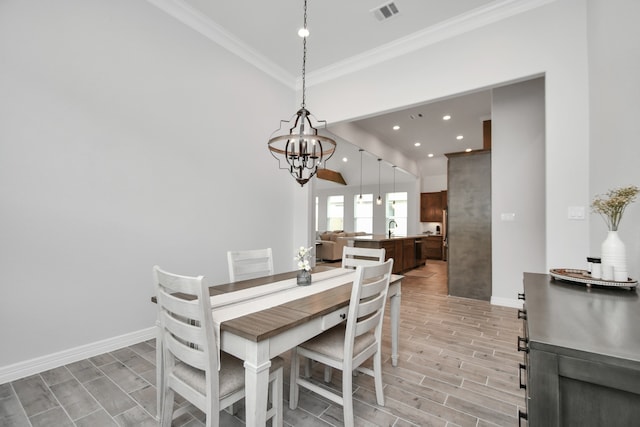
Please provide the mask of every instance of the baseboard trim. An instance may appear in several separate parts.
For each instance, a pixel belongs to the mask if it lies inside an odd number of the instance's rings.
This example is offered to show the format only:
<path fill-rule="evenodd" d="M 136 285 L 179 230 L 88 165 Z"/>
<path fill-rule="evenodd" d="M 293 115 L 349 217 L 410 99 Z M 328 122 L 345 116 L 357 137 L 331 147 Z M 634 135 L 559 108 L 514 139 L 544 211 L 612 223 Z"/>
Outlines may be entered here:
<path fill-rule="evenodd" d="M 522 308 L 523 304 L 521 300 L 506 298 L 495 297 L 491 297 L 491 304 L 494 305 L 504 306 L 508 307 L 517 308 Z"/>
<path fill-rule="evenodd" d="M 9 382 L 78 361 L 145 341 L 156 337 L 156 326 L 137 331 L 58 352 L 2 367 L 0 367 L 0 385 Z"/>

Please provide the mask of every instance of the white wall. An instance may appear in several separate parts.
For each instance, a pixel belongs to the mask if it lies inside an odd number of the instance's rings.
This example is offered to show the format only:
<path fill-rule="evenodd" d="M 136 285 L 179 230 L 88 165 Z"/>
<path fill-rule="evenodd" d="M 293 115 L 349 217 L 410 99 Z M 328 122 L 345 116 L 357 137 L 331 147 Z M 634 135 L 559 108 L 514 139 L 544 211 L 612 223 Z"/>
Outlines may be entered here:
<path fill-rule="evenodd" d="M 477 30 L 437 43 L 395 59 L 325 83 L 315 85 L 308 91 L 316 109 L 326 111 L 324 118 L 330 122 L 346 120 L 471 91 L 526 79 L 544 74 L 546 78 L 546 139 L 545 179 L 546 185 L 545 216 L 546 268 L 561 266 L 583 266 L 585 251 L 589 244 L 587 221 L 569 223 L 567 216 L 567 206 L 589 206 L 589 134 L 586 11 L 585 0 L 564 0 L 553 2 L 514 17 L 508 18 Z M 501 292 L 515 296 L 522 280 L 517 280 Z M 347 97 L 340 95 L 346 93 L 371 94 L 371 96 Z M 395 84 L 380 86 L 379 81 L 388 81 L 392 76 Z"/>
<path fill-rule="evenodd" d="M 640 186 L 640 88 L 640 28 L 637 21 L 640 16 L 640 3 L 636 0 L 618 0 L 612 1 L 588 0 L 588 13 L 590 117 L 590 199 L 611 189 L 631 185 Z M 627 264 L 630 277 L 640 278 L 640 199 L 627 208 L 619 228 L 619 233 L 627 249 Z M 607 226 L 598 214 L 592 214 L 590 226 L 590 253 L 594 256 L 599 256 L 601 243 L 606 238 Z"/>
<path fill-rule="evenodd" d="M 154 264 L 182 274 L 204 274 L 215 282 L 227 281 L 226 250 L 273 246 L 277 271 L 292 269 L 296 243 L 286 232 L 294 222 L 295 203 L 305 195 L 285 171 L 280 171 L 266 149 L 266 141 L 281 119 L 289 116 L 296 110 L 294 92 L 181 24 L 145 1 L 108 1 L 62 0 L 57 2 L 7 0 L 0 3 L 0 223 L 0 367 L 153 327 L 155 319 L 151 270 Z"/>
<path fill-rule="evenodd" d="M 544 116 L 545 92 L 544 77 L 495 89 L 492 92 L 492 122 L 494 126 L 492 134 L 491 168 L 492 228 L 492 303 L 507 304 L 514 298 L 513 286 L 516 282 L 521 293 L 522 271 L 545 273 L 545 129 Z M 503 220 L 502 214 L 514 214 L 513 220 Z"/>
<path fill-rule="evenodd" d="M 418 163 L 421 179 L 421 192 L 433 192 L 446 190 L 448 185 L 447 182 L 448 178 L 447 173 L 448 160 L 446 156 L 438 156 L 440 157 L 428 158 L 423 160 Z"/>

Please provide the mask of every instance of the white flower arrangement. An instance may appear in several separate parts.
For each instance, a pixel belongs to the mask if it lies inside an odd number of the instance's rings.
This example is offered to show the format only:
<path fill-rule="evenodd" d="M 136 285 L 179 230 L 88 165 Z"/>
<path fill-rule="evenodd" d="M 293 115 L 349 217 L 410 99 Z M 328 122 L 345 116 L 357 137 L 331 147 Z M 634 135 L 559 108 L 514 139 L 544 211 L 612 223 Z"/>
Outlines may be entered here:
<path fill-rule="evenodd" d="M 311 265 L 309 259 L 311 255 L 312 247 L 304 248 L 306 247 L 301 246 L 298 250 L 297 254 L 294 258 L 295 261 L 297 261 L 297 265 L 300 270 L 311 271 Z"/>

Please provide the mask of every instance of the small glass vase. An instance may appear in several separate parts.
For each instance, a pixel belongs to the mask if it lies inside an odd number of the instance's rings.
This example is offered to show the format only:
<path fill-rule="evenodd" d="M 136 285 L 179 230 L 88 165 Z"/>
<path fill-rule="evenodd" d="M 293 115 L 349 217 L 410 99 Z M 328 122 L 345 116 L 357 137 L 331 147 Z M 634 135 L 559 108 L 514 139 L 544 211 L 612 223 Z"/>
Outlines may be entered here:
<path fill-rule="evenodd" d="M 302 286 L 307 286 L 311 284 L 312 276 L 311 277 L 311 272 L 303 269 L 297 273 L 297 285 Z"/>
<path fill-rule="evenodd" d="M 626 250 L 625 245 L 620 238 L 617 231 L 608 231 L 607 237 L 603 242 L 601 246 L 601 254 L 603 273 L 603 279 L 608 280 L 613 280 L 613 276 L 609 278 L 609 274 L 605 274 L 605 269 L 613 267 L 610 275 L 614 276 L 616 272 L 626 274 L 627 269 L 626 262 Z"/>

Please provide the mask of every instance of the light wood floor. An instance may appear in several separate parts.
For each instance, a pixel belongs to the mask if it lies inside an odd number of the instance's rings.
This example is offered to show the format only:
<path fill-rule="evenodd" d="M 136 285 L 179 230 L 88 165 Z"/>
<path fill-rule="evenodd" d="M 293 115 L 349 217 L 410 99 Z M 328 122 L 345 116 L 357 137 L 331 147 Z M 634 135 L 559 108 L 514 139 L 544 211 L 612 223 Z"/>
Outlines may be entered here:
<path fill-rule="evenodd" d="M 400 360 L 398 368 L 390 365 L 389 318 L 385 320 L 384 364 L 385 407 L 376 405 L 372 378 L 362 374 L 354 379 L 354 405 L 357 426 L 517 426 L 517 413 L 524 405 L 523 395 L 518 386 L 518 363 L 523 359 L 516 349 L 516 339 L 523 323 L 516 318 L 516 309 L 494 306 L 486 302 L 446 296 L 446 262 L 429 261 L 427 266 L 408 272 L 403 280 L 401 309 Z M 155 391 L 155 342 L 149 341 L 68 365 L 10 383 L 0 385 L 0 427 L 33 426 L 156 426 L 152 415 L 156 412 Z M 306 391 L 302 391 L 298 409 L 290 411 L 285 401 L 285 425 L 290 426 L 342 426 L 342 408 Z M 194 408 L 190 413 L 174 421 L 175 426 L 203 426 L 203 414 Z M 234 416 L 221 412 L 221 426 L 243 426 L 243 408 Z M 340 390 L 341 373 L 335 372 L 331 383 L 325 386 Z M 286 362 L 284 396 L 288 400 L 288 356 L 284 355 Z M 322 370 L 317 365 L 312 376 L 322 384 Z"/>

